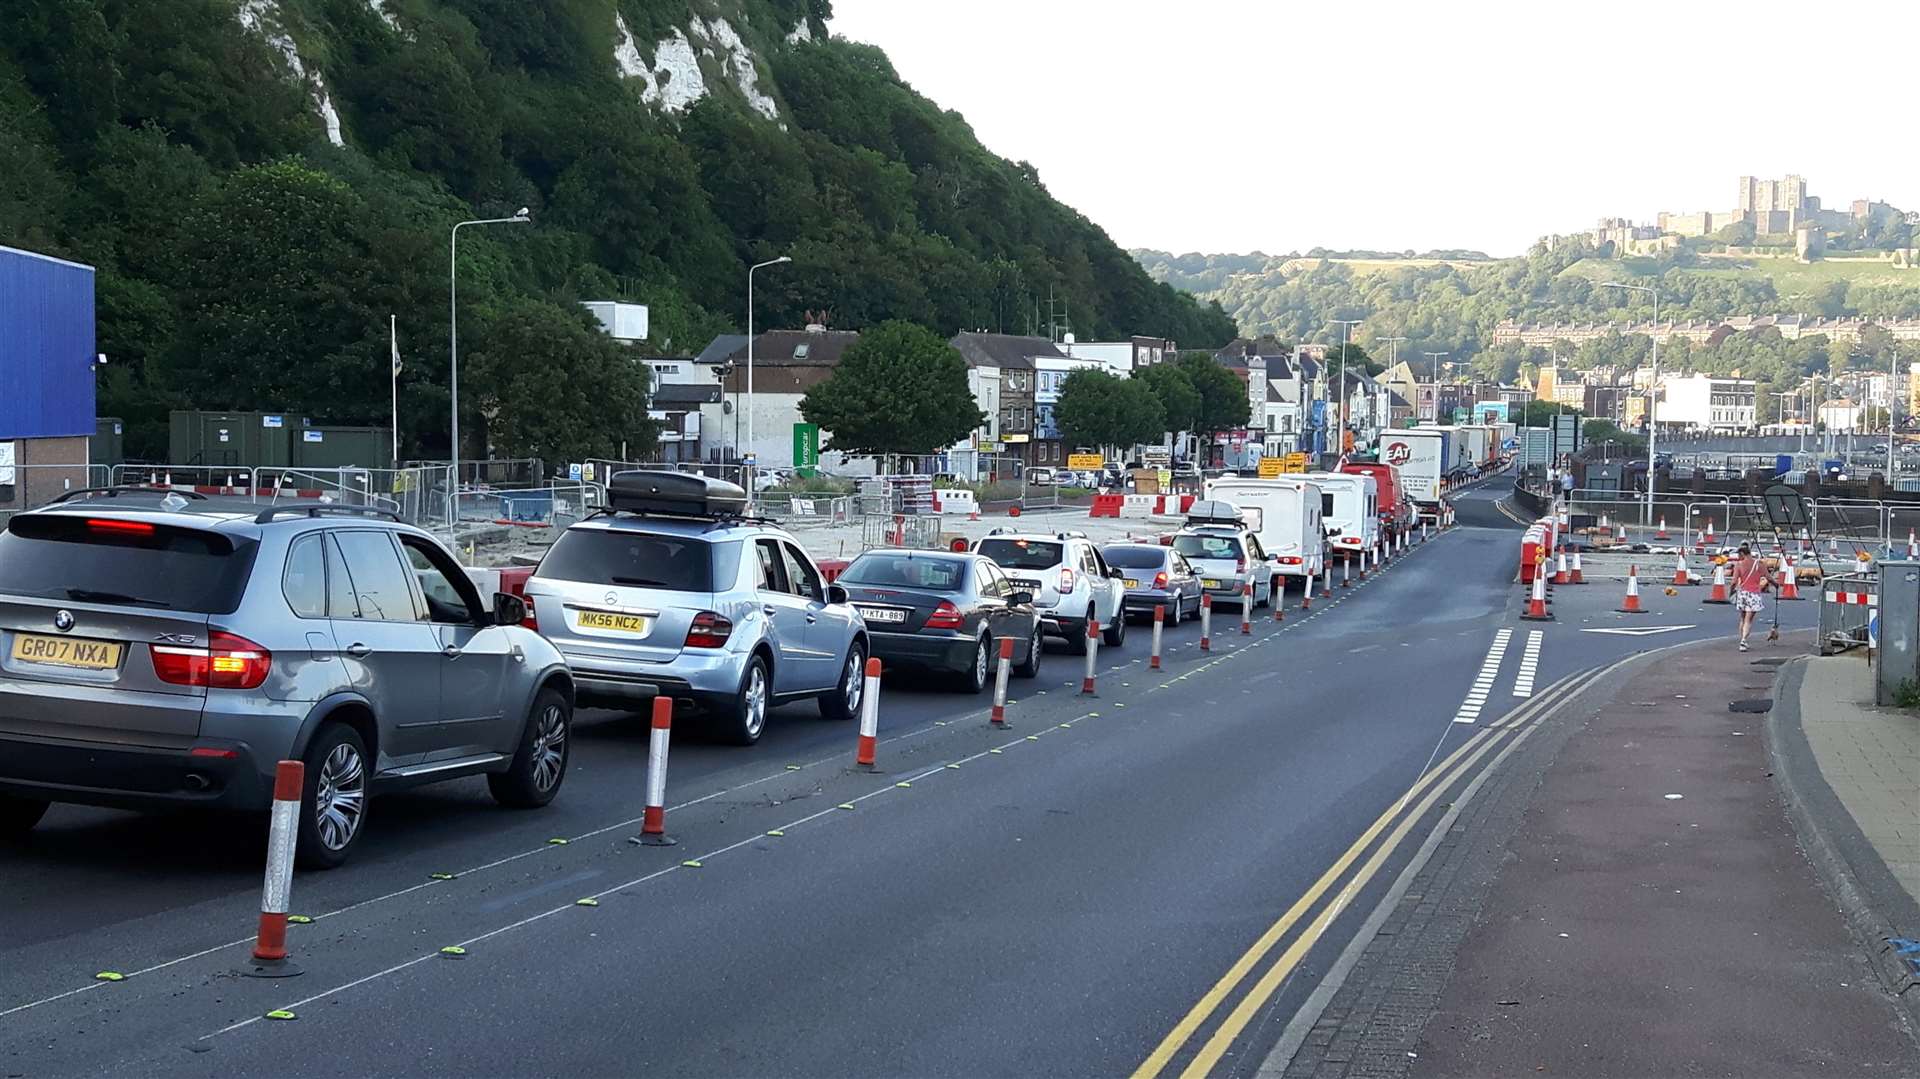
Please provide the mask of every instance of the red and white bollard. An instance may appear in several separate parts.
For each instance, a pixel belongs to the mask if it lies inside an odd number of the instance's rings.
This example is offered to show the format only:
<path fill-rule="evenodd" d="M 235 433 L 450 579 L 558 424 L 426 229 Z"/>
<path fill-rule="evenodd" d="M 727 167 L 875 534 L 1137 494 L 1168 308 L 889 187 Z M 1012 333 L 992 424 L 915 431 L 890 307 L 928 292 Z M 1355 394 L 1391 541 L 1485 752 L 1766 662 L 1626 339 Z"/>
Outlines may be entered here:
<path fill-rule="evenodd" d="M 1097 618 L 1088 621 L 1085 674 L 1081 691 L 1082 695 L 1094 695 L 1097 658 L 1100 641 L 1100 625 Z"/>
<path fill-rule="evenodd" d="M 1200 611 L 1201 625 L 1201 633 L 1199 647 L 1202 652 L 1210 651 L 1211 645 L 1211 621 L 1212 601 L 1210 592 L 1203 592 Z"/>
<path fill-rule="evenodd" d="M 304 785 L 304 764 L 299 761 L 284 760 L 277 763 L 269 835 L 269 846 L 258 929 L 249 976 L 266 978 L 295 976 L 303 972 L 287 960 L 286 936 L 292 879 Z"/>
<path fill-rule="evenodd" d="M 647 776 L 646 802 L 641 833 L 633 841 L 641 845 L 666 846 L 678 842 L 665 833 L 664 823 L 666 779 L 671 736 L 672 698 L 658 695 L 654 700 L 652 711 Z M 871 698 L 874 688 L 870 679 L 866 695 Z"/>
<path fill-rule="evenodd" d="M 1276 624 L 1284 620 L 1285 585 L 1282 577 L 1276 575 L 1271 578 L 1270 585 L 1270 598 Z"/>
<path fill-rule="evenodd" d="M 1341 586 L 1344 588 L 1351 588 L 1351 557 L 1343 554 L 1341 561 L 1342 571 L 1342 579 Z"/>
<path fill-rule="evenodd" d="M 991 724 L 996 727 L 1006 727 L 1006 700 L 1014 643 L 1010 636 L 1000 640 L 991 717 Z"/>
<path fill-rule="evenodd" d="M 882 665 L 878 658 L 869 658 L 866 662 L 864 673 L 865 684 L 862 696 L 856 762 L 858 766 L 870 769 L 876 766 L 878 706 Z"/>
<path fill-rule="evenodd" d="M 1255 591 L 1251 574 L 1244 583 L 1242 595 L 1240 628 L 1242 636 L 1251 635 L 1251 612 L 1254 602 Z"/>
<path fill-rule="evenodd" d="M 1161 666 L 1162 644 L 1162 636 L 1165 620 L 1165 605 L 1155 604 L 1151 636 L 1150 670 L 1158 670 Z"/>
<path fill-rule="evenodd" d="M 1303 611 L 1310 610 L 1311 602 L 1314 597 L 1315 574 L 1308 569 L 1305 579 L 1305 586 L 1303 591 L 1302 606 Z"/>

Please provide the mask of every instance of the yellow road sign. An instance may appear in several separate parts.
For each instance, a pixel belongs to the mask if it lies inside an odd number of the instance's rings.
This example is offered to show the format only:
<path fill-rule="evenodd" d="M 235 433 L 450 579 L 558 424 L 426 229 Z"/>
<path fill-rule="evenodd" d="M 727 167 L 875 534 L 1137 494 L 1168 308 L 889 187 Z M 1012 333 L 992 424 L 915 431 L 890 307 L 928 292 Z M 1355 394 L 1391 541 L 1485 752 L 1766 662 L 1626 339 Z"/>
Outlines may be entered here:
<path fill-rule="evenodd" d="M 1100 470 L 1105 466 L 1105 460 L 1102 454 L 1095 453 L 1076 453 L 1068 455 L 1067 467 L 1076 470 Z"/>

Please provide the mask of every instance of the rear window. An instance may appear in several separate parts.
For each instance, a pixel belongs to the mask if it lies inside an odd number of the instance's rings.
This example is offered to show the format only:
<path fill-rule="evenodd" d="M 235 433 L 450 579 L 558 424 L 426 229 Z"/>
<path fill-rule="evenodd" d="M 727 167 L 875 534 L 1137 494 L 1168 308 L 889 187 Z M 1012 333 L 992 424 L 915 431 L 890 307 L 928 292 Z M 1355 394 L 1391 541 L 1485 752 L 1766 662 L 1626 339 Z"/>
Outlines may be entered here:
<path fill-rule="evenodd" d="M 138 520 L 85 518 L 76 514 L 14 516 L 0 536 L 0 594 L 215 614 L 232 613 L 241 601 L 257 548 L 254 542 L 198 529 L 171 527 Z"/>
<path fill-rule="evenodd" d="M 1173 550 L 1190 559 L 1239 559 L 1242 553 L 1241 543 L 1237 537 L 1208 535 L 1181 535 L 1174 539 Z"/>
<path fill-rule="evenodd" d="M 960 590 L 966 578 L 968 562 L 957 559 L 902 555 L 879 555 L 868 553 L 860 556 L 836 579 L 843 583 L 883 587 L 887 586 L 950 592 Z"/>
<path fill-rule="evenodd" d="M 979 554 L 992 560 L 1004 568 L 1025 569 L 1047 569 L 1059 564 L 1063 558 L 1064 544 L 1037 540 L 998 538 L 989 538 L 982 541 L 977 550 Z"/>
<path fill-rule="evenodd" d="M 1158 568 L 1163 565 L 1165 557 L 1165 548 L 1138 546 L 1112 546 L 1101 549 L 1103 555 L 1110 566 L 1128 568 Z"/>
<path fill-rule="evenodd" d="M 571 529 L 562 534 L 539 565 L 536 575 L 543 578 L 594 584 L 614 584 L 676 591 L 713 592 L 716 579 L 731 583 L 737 574 L 739 551 L 738 541 L 716 542 L 686 536 L 605 529 Z"/>

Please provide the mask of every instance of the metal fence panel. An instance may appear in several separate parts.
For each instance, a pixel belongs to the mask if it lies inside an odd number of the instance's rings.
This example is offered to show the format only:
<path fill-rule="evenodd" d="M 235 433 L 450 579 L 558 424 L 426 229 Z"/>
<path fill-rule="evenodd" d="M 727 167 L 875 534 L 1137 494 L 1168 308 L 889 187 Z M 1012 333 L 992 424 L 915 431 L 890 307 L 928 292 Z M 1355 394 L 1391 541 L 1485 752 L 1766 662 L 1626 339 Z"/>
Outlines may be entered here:
<path fill-rule="evenodd" d="M 1875 608 L 1863 605 L 1830 601 L 1827 597 L 1831 593 L 1860 593 L 1879 594 L 1879 572 L 1874 571 L 1837 575 L 1826 579 L 1820 584 L 1819 639 L 1820 654 L 1828 655 L 1867 643 L 1867 624 Z"/>

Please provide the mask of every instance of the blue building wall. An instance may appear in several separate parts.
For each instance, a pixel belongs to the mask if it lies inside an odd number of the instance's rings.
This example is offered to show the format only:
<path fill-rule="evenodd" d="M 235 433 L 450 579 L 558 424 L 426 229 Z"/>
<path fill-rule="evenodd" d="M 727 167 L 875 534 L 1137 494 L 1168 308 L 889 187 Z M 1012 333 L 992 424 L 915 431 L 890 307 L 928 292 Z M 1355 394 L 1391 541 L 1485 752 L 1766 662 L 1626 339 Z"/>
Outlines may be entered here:
<path fill-rule="evenodd" d="M 92 267 L 0 246 L 0 439 L 89 436 L 95 432 L 95 275 Z"/>

